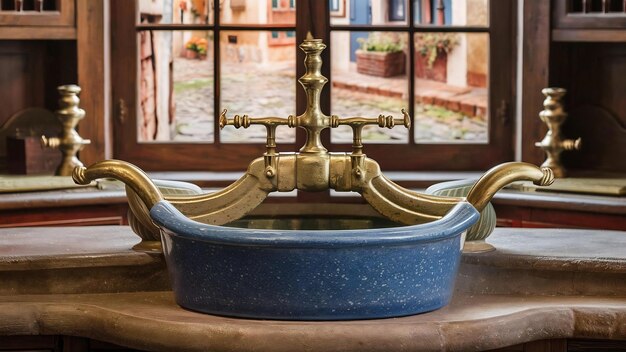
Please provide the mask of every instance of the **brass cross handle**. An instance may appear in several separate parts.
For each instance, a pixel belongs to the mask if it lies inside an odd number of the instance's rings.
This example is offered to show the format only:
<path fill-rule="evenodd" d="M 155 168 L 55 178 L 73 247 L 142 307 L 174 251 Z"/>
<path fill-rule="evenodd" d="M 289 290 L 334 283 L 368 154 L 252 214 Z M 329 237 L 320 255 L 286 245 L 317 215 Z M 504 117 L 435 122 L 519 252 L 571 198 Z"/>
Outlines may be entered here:
<path fill-rule="evenodd" d="M 351 127 L 353 131 L 353 142 L 352 149 L 353 147 L 352 155 L 362 155 L 363 146 L 362 141 L 362 130 L 365 125 L 377 125 L 382 128 L 387 128 L 391 129 L 397 125 L 403 125 L 407 128 L 410 128 L 411 124 L 411 120 L 409 115 L 404 108 L 402 110 L 403 118 L 396 119 L 389 115 L 388 116 L 380 115 L 376 118 L 353 117 L 351 118 L 340 118 L 335 115 L 331 116 L 331 127 L 337 127 L 340 125 L 347 125 Z"/>
<path fill-rule="evenodd" d="M 271 117 L 257 118 L 251 118 L 247 115 L 236 115 L 231 119 L 226 118 L 227 109 L 225 109 L 220 113 L 219 122 L 219 126 L 221 130 L 227 125 L 231 125 L 238 129 L 239 128 L 247 128 L 252 125 L 262 125 L 266 127 L 266 152 L 264 155 L 266 167 L 266 177 L 273 177 L 276 172 L 276 156 L 278 155 L 276 151 L 276 128 L 281 125 L 286 125 L 292 128 L 296 126 L 296 117 L 290 114 L 288 118 Z"/>

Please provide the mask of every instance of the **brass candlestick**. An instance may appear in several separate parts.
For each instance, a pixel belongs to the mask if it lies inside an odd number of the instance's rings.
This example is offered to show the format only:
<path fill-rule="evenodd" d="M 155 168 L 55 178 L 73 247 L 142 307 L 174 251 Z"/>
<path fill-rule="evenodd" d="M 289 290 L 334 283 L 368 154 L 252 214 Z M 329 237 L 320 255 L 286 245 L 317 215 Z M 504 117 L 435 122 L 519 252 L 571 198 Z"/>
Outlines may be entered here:
<path fill-rule="evenodd" d="M 546 97 L 543 103 L 545 109 L 539 113 L 539 117 L 548 127 L 548 132 L 541 142 L 536 142 L 535 145 L 545 151 L 547 158 L 541 166 L 552 168 L 555 177 L 562 178 L 566 176 L 566 171 L 562 164 L 560 156 L 564 150 L 579 150 L 581 147 L 581 137 L 575 140 L 571 139 L 563 139 L 561 131 L 561 126 L 567 117 L 567 113 L 563 109 L 561 99 L 566 94 L 566 90 L 562 88 L 545 88 L 541 91 Z"/>
<path fill-rule="evenodd" d="M 87 144 L 91 143 L 89 139 L 84 139 L 77 133 L 75 129 L 79 121 L 83 119 L 85 115 L 85 111 L 79 107 L 80 100 L 78 95 L 82 89 L 76 85 L 64 85 L 57 88 L 61 97 L 59 100 L 60 109 L 55 112 L 56 116 L 62 122 L 63 130 L 60 137 L 55 137 L 49 138 L 43 135 L 41 138 L 42 147 L 52 148 L 61 150 L 63 157 L 62 161 L 56 170 L 55 175 L 62 176 L 70 176 L 75 167 L 82 167 L 83 165 L 77 157 L 77 153 Z"/>

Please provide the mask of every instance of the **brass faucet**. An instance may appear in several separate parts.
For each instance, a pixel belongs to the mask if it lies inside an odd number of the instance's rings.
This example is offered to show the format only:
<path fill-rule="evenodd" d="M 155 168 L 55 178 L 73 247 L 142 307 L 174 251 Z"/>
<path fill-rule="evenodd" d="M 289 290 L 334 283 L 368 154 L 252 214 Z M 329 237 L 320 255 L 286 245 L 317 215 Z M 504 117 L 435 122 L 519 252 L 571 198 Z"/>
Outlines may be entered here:
<path fill-rule="evenodd" d="M 63 155 L 61 163 L 56 170 L 55 175 L 60 176 L 70 176 L 75 167 L 82 167 L 83 165 L 77 157 L 77 153 L 86 145 L 91 143 L 89 139 L 84 139 L 77 133 L 75 129 L 79 121 L 83 119 L 85 115 L 85 111 L 79 107 L 80 100 L 78 95 L 82 89 L 76 85 L 64 85 L 57 88 L 60 95 L 59 103 L 60 109 L 55 112 L 56 116 L 62 123 L 63 129 L 60 137 L 50 137 L 42 136 L 41 141 L 42 147 L 60 149 Z"/>
<path fill-rule="evenodd" d="M 328 79 L 321 74 L 321 53 L 327 46 L 319 39 L 314 39 L 309 32 L 307 38 L 299 47 L 306 53 L 305 61 L 306 73 L 298 80 L 306 92 L 307 102 L 305 113 L 296 117 L 292 115 L 286 118 L 273 117 L 259 118 L 251 118 L 247 115 L 235 115 L 233 119 L 227 119 L 225 110 L 221 112 L 219 124 L 221 129 L 230 124 L 237 128 L 246 128 L 254 124 L 265 125 L 267 132 L 266 151 L 264 155 L 266 175 L 272 178 L 276 171 L 276 161 L 278 156 L 276 152 L 275 135 L 276 126 L 286 125 L 292 128 L 298 127 L 305 129 L 307 138 L 305 144 L 295 156 L 295 185 L 297 189 L 309 191 L 321 191 L 332 188 L 330 176 L 337 174 L 335 165 L 344 165 L 338 159 L 330 154 L 321 141 L 321 131 L 328 128 L 333 128 L 343 125 L 349 125 L 353 130 L 353 150 L 350 156 L 353 174 L 358 177 L 363 176 L 365 155 L 362 151 L 362 128 L 369 124 L 375 124 L 381 127 L 393 128 L 397 124 L 405 125 L 406 129 L 410 127 L 410 116 L 402 109 L 403 119 L 395 119 L 391 116 L 381 115 L 377 118 L 354 117 L 348 118 L 340 118 L 336 115 L 328 116 L 321 111 L 319 103 L 321 92 Z"/>
<path fill-rule="evenodd" d="M 541 91 L 546 97 L 543 103 L 545 109 L 539 113 L 539 117 L 548 127 L 548 132 L 541 142 L 536 142 L 535 146 L 541 148 L 546 154 L 547 158 L 541 166 L 552 168 L 555 177 L 560 178 L 565 177 L 567 173 L 561 161 L 561 152 L 568 150 L 579 150 L 581 147 L 581 137 L 575 140 L 571 139 L 563 139 L 561 131 L 561 126 L 567 117 L 567 113 L 564 111 L 561 99 L 566 94 L 566 90 L 562 88 L 545 88 Z"/>
<path fill-rule="evenodd" d="M 372 123 L 389 129 L 397 125 L 410 126 L 410 116 L 402 109 L 402 118 L 381 115 L 376 118 L 356 117 L 344 118 L 322 114 L 319 102 L 321 91 L 327 80 L 321 73 L 322 61 L 320 55 L 326 46 L 318 39 L 314 39 L 310 36 L 299 46 L 306 54 L 305 62 L 306 72 L 299 80 L 307 95 L 307 110 L 300 116 L 252 118 L 247 115 L 236 115 L 231 119 L 227 118 L 225 109 L 219 116 L 219 127 L 231 125 L 237 128 L 245 128 L 255 124 L 265 126 L 267 130 L 266 151 L 263 156 L 252 161 L 243 177 L 225 189 L 213 193 L 195 196 L 165 197 L 168 201 L 187 217 L 205 223 L 219 225 L 226 224 L 242 217 L 262 203 L 269 193 L 291 191 L 295 189 L 310 191 L 334 190 L 359 192 L 373 208 L 389 219 L 404 224 L 418 224 L 442 218 L 454 205 L 467 199 L 461 198 L 426 195 L 403 188 L 382 175 L 379 164 L 364 154 L 361 136 L 362 127 Z M 139 168 L 123 161 L 109 160 L 97 163 L 87 168 L 76 168 L 73 175 L 75 182 L 84 184 L 100 177 L 113 177 L 125 181 L 130 208 L 136 219 L 131 221 L 131 226 L 144 240 L 135 248 L 141 250 L 158 250 L 159 229 L 153 224 L 149 215 L 149 209 L 163 197 L 158 190 Z M 539 185 L 548 185 L 554 180 L 550 168 L 539 168 L 528 163 L 514 162 L 496 166 L 485 174 L 476 184 L 466 198 L 480 211 L 500 188 L 513 181 L 530 179 Z M 353 144 L 351 153 L 329 153 L 321 141 L 320 134 L 323 129 L 334 128 L 340 125 L 349 125 L 353 131 Z M 278 125 L 303 128 L 307 134 L 307 141 L 298 153 L 276 153 L 275 132 Z"/>

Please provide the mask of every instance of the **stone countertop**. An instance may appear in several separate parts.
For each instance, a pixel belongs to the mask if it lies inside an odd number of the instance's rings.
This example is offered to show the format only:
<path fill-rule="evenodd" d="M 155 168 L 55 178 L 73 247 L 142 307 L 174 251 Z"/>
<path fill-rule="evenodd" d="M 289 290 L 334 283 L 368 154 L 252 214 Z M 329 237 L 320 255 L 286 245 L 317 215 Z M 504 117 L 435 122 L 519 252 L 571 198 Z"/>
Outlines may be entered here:
<path fill-rule="evenodd" d="M 137 239 L 127 227 L 85 227 L 81 228 L 41 228 L 0 230 L 0 280 L 5 288 L 0 290 L 0 335 L 66 335 L 88 337 L 134 348 L 159 351 L 279 351 L 304 350 L 329 351 L 477 351 L 502 347 L 530 341 L 555 338 L 571 338 L 626 339 L 626 238 L 626 232 L 585 230 L 497 229 L 488 240 L 498 249 L 489 253 L 464 255 L 457 280 L 455 294 L 449 306 L 433 312 L 400 318 L 334 322 L 294 322 L 228 318 L 192 312 L 177 306 L 163 276 L 165 269 L 161 258 L 129 250 Z M 13 290 L 21 284 L 23 291 Z"/>
<path fill-rule="evenodd" d="M 496 247 L 496 251 L 480 254 L 464 254 L 463 259 L 465 263 L 488 265 L 503 268 L 529 268 L 556 271 L 575 271 L 613 273 L 626 273 L 626 232 L 607 230 L 548 229 L 507 228 L 496 228 L 491 236 L 486 241 Z"/>
<path fill-rule="evenodd" d="M 450 305 L 440 310 L 424 314 L 391 319 L 333 322 L 295 322 L 237 319 L 197 313 L 180 308 L 174 302 L 172 292 L 143 292 L 139 293 L 66 295 L 0 296 L 0 335 L 30 335 L 34 334 L 82 336 L 139 349 L 159 351 L 429 351 L 477 351 L 497 348 L 530 341 L 555 338 L 582 337 L 609 339 L 626 339 L 626 299 L 622 297 L 565 297 L 489 295 L 457 295 Z"/>
<path fill-rule="evenodd" d="M 152 290 L 164 290 L 170 287 L 163 257 L 131 250 L 140 240 L 128 226 L 95 226 L 93 227 L 30 227 L 0 229 L 0 295 L 17 295 L 24 294 L 128 292 Z"/>

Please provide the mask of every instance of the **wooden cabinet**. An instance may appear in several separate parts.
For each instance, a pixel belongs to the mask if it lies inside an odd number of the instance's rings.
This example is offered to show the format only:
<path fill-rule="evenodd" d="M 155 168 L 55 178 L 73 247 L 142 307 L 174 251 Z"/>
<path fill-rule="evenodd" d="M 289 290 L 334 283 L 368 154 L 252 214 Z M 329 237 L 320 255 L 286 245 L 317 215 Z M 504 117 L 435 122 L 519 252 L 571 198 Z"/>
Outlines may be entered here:
<path fill-rule="evenodd" d="M 553 27 L 559 29 L 623 29 L 626 25 L 626 5 L 623 0 L 555 0 L 553 6 Z"/>
<path fill-rule="evenodd" d="M 622 42 L 626 41 L 626 5 L 623 0 L 555 0 L 553 4 L 552 13 L 552 40 L 558 42 Z"/>
<path fill-rule="evenodd" d="M 137 352 L 142 351 L 108 343 L 80 337 L 62 336 L 6 336 L 0 338 L 0 352 L 6 351 L 39 352 L 93 352 L 116 351 Z M 540 340 L 489 351 L 487 352 L 626 352 L 626 341 L 599 340 L 589 339 L 555 339 L 551 340 Z"/>
<path fill-rule="evenodd" d="M 626 172 L 626 159 L 623 154 L 626 149 L 626 103 L 622 95 L 626 88 L 626 80 L 620 78 L 626 76 L 626 5 L 623 0 L 553 0 L 549 3 L 542 1 L 524 1 L 523 65 L 521 81 L 523 94 L 522 99 L 522 160 L 537 164 L 542 163 L 546 156 L 533 145 L 533 141 L 539 141 L 545 136 L 546 128 L 537 116 L 543 108 L 541 89 L 547 87 L 561 87 L 568 90 L 564 100 L 569 117 L 563 125 L 563 134 L 569 138 L 581 137 L 583 146 L 580 151 L 563 153 L 563 162 L 568 169 L 585 172 L 590 178 L 609 173 L 621 178 Z"/>
<path fill-rule="evenodd" d="M 109 93 L 111 89 L 107 61 L 109 56 L 108 33 L 109 19 L 108 0 L 0 0 L 0 95 L 5 103 L 0 107 L 0 128 L 14 114 L 24 109 L 36 107 L 55 111 L 58 107 L 57 85 L 78 84 L 82 89 L 80 106 L 87 112 L 86 117 L 79 125 L 81 136 L 92 141 L 91 145 L 80 152 L 80 159 L 87 165 L 105 158 L 105 143 L 107 130 L 107 123 L 110 119 L 110 104 Z M 6 158 L 3 137 L 0 142 L 0 173 L 5 173 L 4 162 Z M 23 11 L 17 11 L 16 6 L 21 6 Z M 35 11 L 42 4 L 41 11 Z"/>
<path fill-rule="evenodd" d="M 496 194 L 492 200 L 497 216 L 497 226 L 504 227 L 549 228 L 581 228 L 626 231 L 626 199 L 622 197 L 561 193 L 505 190 Z"/>
<path fill-rule="evenodd" d="M 128 352 L 141 351 L 138 350 L 98 341 L 85 338 L 68 336 L 49 336 L 43 335 L 41 336 L 0 336 L 0 352 L 13 352 L 17 351 L 26 352 L 101 352 L 109 351 Z"/>
<path fill-rule="evenodd" d="M 0 216 L 0 228 L 43 226 L 81 226 L 104 225 L 127 225 L 128 206 L 124 190 L 100 190 L 88 188 L 78 188 L 80 189 L 50 191 L 0 194 L 0 212 L 4 216 Z"/>
<path fill-rule="evenodd" d="M 610 352 L 626 352 L 626 341 L 616 341 L 585 339 L 554 339 L 552 340 L 541 340 L 490 351 L 488 352 Z"/>
<path fill-rule="evenodd" d="M 75 39 L 76 37 L 75 14 L 75 5 L 74 0 L 0 0 L 0 39 Z"/>

